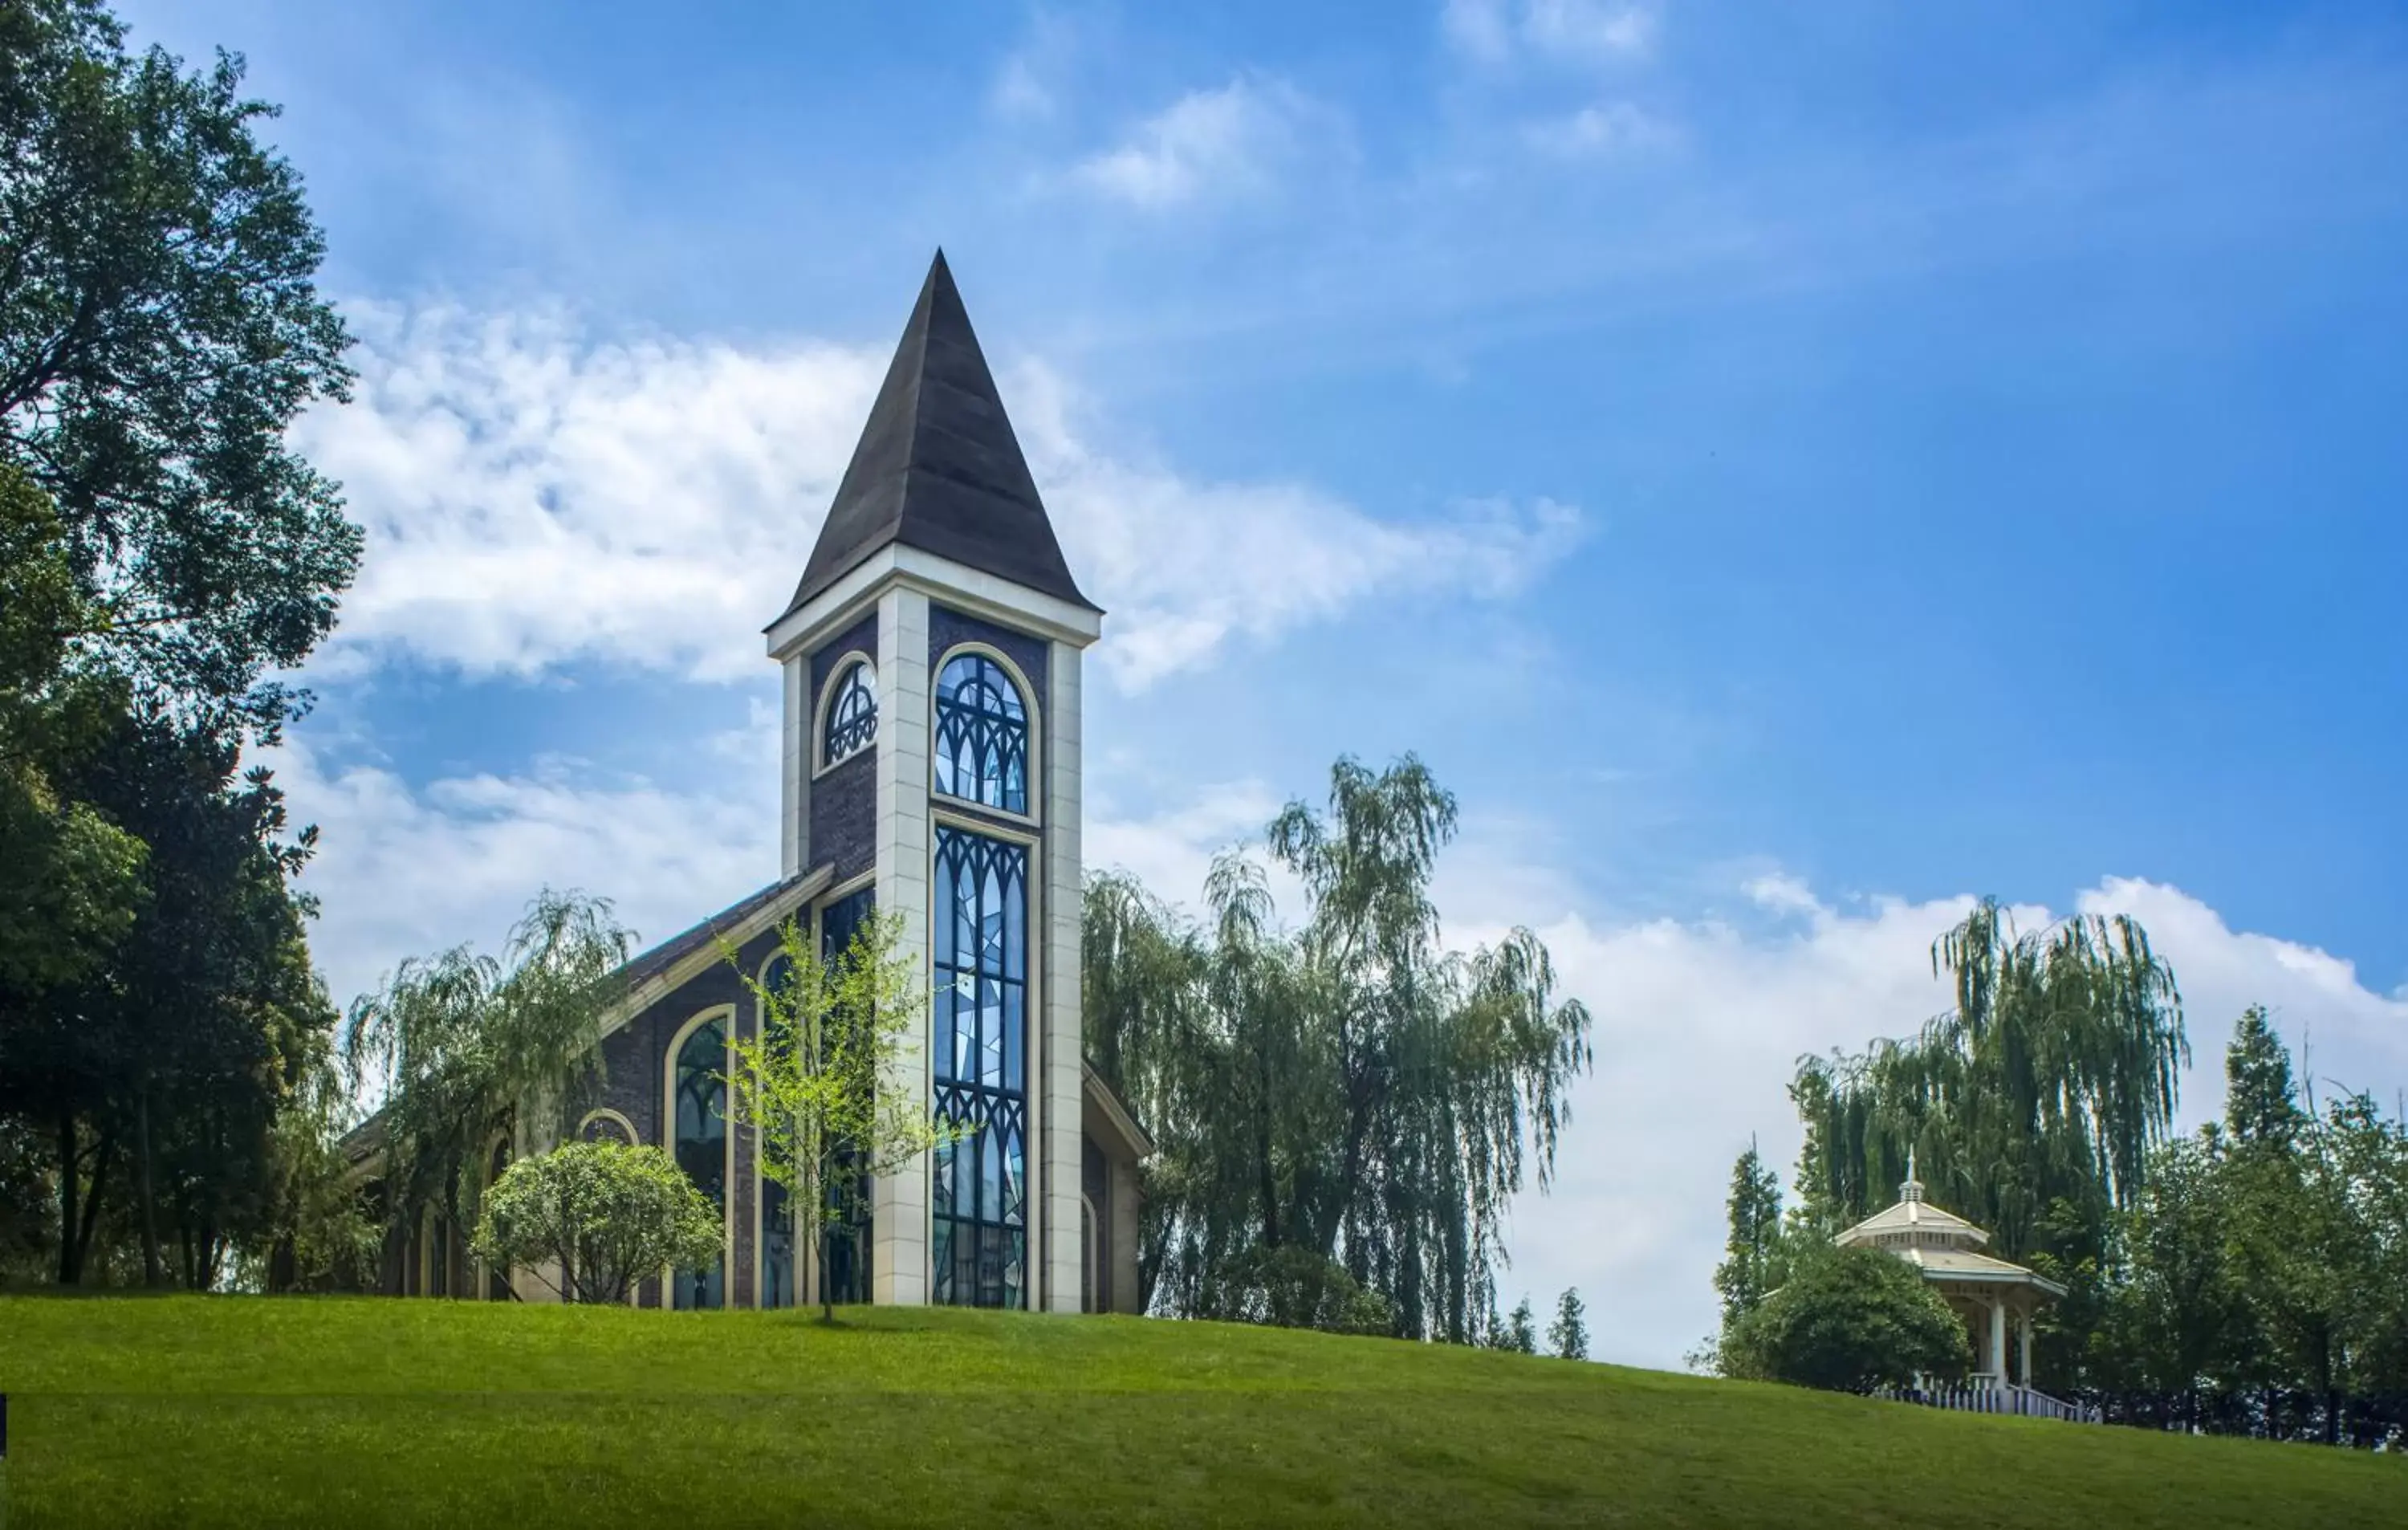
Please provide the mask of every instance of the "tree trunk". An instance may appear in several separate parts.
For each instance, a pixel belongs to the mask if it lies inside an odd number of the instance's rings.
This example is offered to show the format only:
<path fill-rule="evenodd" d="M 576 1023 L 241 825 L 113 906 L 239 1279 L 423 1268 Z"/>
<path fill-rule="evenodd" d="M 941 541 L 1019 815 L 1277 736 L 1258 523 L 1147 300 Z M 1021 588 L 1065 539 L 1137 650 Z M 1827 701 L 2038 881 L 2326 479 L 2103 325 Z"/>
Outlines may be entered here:
<path fill-rule="evenodd" d="M 155 1213 L 153 1165 L 149 1108 L 150 1093 L 147 1083 L 137 1095 L 137 1114 L 140 1217 L 145 1287 L 156 1289 L 161 1283 L 160 1248 Z"/>
<path fill-rule="evenodd" d="M 63 1286 L 78 1284 L 81 1276 L 76 1234 L 79 1227 L 79 1134 L 73 1109 L 62 1109 L 58 1122 L 60 1234 L 58 1281 Z"/>
<path fill-rule="evenodd" d="M 90 1246 L 96 1228 L 98 1214 L 102 1208 L 111 1144 L 109 1134 L 104 1129 L 93 1146 L 93 1165 L 91 1184 L 83 1204 L 81 1225 L 76 1243 L 75 1263 L 79 1280 L 88 1259 Z"/>

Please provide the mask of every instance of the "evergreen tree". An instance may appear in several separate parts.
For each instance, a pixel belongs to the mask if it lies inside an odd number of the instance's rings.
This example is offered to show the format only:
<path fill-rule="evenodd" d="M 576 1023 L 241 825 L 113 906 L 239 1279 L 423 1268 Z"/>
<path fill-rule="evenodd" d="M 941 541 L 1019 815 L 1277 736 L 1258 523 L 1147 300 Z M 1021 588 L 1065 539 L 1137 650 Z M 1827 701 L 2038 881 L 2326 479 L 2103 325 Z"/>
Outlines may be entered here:
<path fill-rule="evenodd" d="M 1777 1176 L 1762 1161 L 1754 1141 L 1735 1163 L 1727 1203 L 1728 1231 L 1726 1258 L 1715 1271 L 1714 1284 L 1722 1304 L 1722 1320 L 1726 1331 L 1756 1306 L 1765 1294 L 1780 1284 L 1784 1251 L 1782 1221 L 1782 1194 Z"/>
<path fill-rule="evenodd" d="M 1548 1339 L 1552 1352 L 1560 1359 L 1586 1360 L 1588 1351 L 1588 1337 L 1584 1320 L 1584 1306 L 1576 1288 L 1568 1288 L 1560 1296 L 1556 1314 L 1548 1330 Z"/>
<path fill-rule="evenodd" d="M 1501 1348 L 1523 1354 L 1535 1354 L 1537 1351 L 1537 1338 L 1533 1310 L 1528 1297 L 1525 1295 L 1518 1301 L 1508 1321 Z"/>
<path fill-rule="evenodd" d="M 2242 1144 L 2265 1143 L 2281 1146 L 2291 1142 L 2306 1118 L 2299 1103 L 2288 1050 L 2272 1028 L 2270 1018 L 2262 1006 L 2252 1006 L 2243 1014 L 2227 1052 L 2226 1070 L 2228 1088 L 2226 1121 L 2233 1138 Z"/>

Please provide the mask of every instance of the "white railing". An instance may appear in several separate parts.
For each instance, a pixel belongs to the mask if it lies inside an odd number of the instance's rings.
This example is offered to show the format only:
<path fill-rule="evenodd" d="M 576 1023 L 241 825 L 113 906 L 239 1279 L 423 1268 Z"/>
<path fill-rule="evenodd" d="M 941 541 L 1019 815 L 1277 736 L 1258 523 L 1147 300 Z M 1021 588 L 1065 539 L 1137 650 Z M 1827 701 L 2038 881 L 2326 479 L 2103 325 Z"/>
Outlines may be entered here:
<path fill-rule="evenodd" d="M 1888 1399 L 1951 1410 L 2054 1419 L 2066 1422 L 2103 1423 L 2100 1410 L 2057 1398 L 2033 1389 L 2003 1382 L 1994 1375 L 1978 1374 L 1963 1381 L 1932 1383 L 1911 1389 L 1890 1389 L 1879 1394 Z"/>

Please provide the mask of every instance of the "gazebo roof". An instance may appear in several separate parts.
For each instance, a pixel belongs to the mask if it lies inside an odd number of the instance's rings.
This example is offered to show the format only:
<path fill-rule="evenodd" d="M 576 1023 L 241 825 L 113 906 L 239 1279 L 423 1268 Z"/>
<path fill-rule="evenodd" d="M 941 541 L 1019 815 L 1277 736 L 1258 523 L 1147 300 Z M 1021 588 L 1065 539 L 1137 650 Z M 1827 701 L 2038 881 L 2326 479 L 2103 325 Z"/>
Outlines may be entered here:
<path fill-rule="evenodd" d="M 1835 1241 L 1843 1246 L 1883 1242 L 1883 1235 L 1911 1234 L 1918 1246 L 1978 1248 L 1988 1243 L 1988 1233 L 1963 1219 L 1926 1202 L 1923 1185 L 1912 1177 L 1900 1186 L 1900 1201 L 1839 1234 Z"/>
<path fill-rule="evenodd" d="M 1929 1280 L 1993 1286 L 2027 1286 L 2057 1297 L 2065 1294 L 2065 1288 L 2028 1268 L 1980 1251 L 1990 1235 L 1966 1220 L 1927 1202 L 1910 1159 L 1909 1177 L 1900 1187 L 1899 1202 L 1837 1235 L 1833 1241 L 1842 1246 L 1867 1246 L 1883 1250 L 1918 1266 Z"/>

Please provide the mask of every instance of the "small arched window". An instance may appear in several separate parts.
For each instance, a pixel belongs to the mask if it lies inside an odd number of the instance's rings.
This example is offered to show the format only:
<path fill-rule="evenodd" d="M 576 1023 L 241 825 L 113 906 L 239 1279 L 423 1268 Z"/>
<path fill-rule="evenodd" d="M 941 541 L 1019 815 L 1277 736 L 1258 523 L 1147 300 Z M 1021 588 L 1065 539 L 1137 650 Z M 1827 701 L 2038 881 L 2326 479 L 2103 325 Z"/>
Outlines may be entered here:
<path fill-rule="evenodd" d="M 856 660 L 846 665 L 832 682 L 832 694 L 824 714 L 822 751 L 822 766 L 832 766 L 868 747 L 875 739 L 879 716 L 874 672 L 867 661 Z"/>
<path fill-rule="evenodd" d="M 1022 815 L 1027 812 L 1027 723 L 1025 708 L 1017 686 L 996 660 L 980 652 L 965 652 L 948 661 L 941 670 L 937 690 L 934 761 L 934 790 L 942 794 Z"/>

